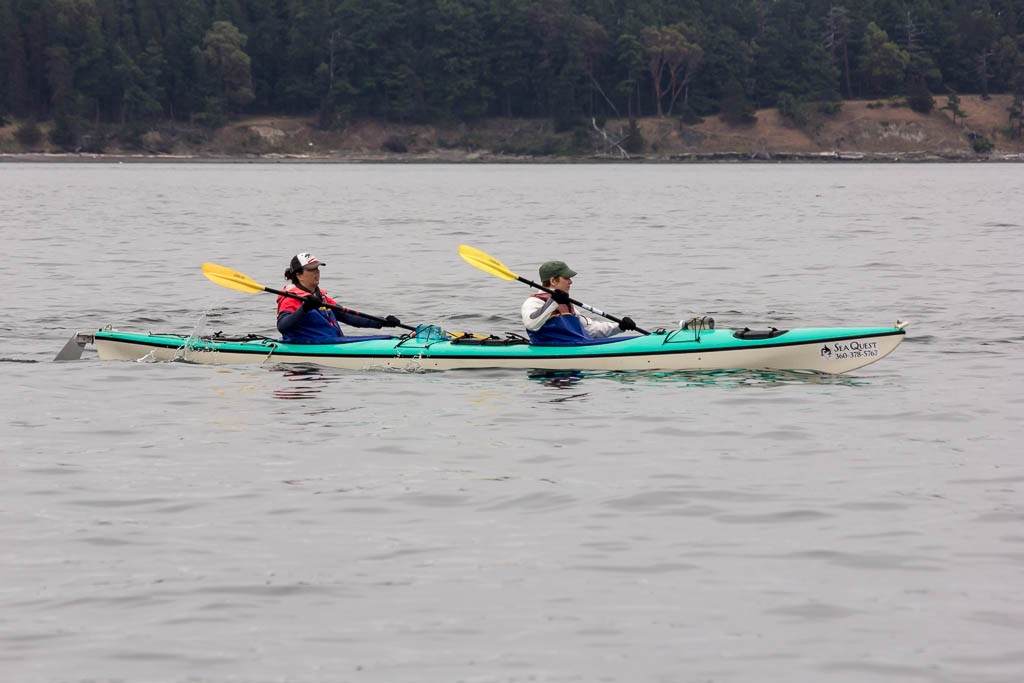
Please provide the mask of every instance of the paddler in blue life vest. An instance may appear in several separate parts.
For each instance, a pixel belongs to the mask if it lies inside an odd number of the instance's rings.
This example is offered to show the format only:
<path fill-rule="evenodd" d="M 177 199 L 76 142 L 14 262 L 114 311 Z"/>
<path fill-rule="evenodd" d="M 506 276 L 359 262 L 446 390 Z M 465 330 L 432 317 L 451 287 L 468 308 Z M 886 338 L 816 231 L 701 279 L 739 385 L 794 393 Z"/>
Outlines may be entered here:
<path fill-rule="evenodd" d="M 394 327 L 401 324 L 399 319 L 392 315 L 386 316 L 383 323 L 356 315 L 333 310 L 324 305 L 340 305 L 319 288 L 320 276 L 320 267 L 326 264 L 307 252 L 294 255 L 283 276 L 293 284 L 284 291 L 301 296 L 301 300 L 286 296 L 279 296 L 277 300 L 277 327 L 283 336 L 283 341 L 289 343 L 326 344 L 340 342 L 344 336 L 338 322 L 355 327 L 368 328 Z"/>
<path fill-rule="evenodd" d="M 636 323 L 628 316 L 622 318 L 620 323 L 593 320 L 577 313 L 570 301 L 570 288 L 577 273 L 562 261 L 547 261 L 540 266 L 539 275 L 543 285 L 552 290 L 552 295 L 544 292 L 533 295 L 524 302 L 521 309 L 523 322 L 533 343 L 541 345 L 568 345 L 586 343 L 612 336 L 622 331 L 636 330 Z"/>

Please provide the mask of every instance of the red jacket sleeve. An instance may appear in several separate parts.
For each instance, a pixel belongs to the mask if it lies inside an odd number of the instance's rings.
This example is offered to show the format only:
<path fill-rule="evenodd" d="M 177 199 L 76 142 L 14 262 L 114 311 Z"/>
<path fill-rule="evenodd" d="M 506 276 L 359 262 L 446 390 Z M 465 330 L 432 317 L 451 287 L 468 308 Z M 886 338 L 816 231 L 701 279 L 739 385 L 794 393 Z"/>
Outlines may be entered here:
<path fill-rule="evenodd" d="M 279 296 L 277 312 L 278 316 L 284 313 L 289 313 L 298 309 L 302 304 L 302 300 L 287 296 Z M 340 306 L 337 302 L 321 290 L 321 296 L 325 303 L 336 306 Z"/>

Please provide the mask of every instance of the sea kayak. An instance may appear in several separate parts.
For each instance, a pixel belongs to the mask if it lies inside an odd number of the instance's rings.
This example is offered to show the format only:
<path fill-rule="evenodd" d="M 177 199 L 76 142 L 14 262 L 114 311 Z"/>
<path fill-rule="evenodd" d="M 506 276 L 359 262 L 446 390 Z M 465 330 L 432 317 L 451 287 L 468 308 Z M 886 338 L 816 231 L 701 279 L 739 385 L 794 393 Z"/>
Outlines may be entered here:
<path fill-rule="evenodd" d="M 861 368 L 890 354 L 904 340 L 906 323 L 886 327 L 778 329 L 687 329 L 659 330 L 648 335 L 614 338 L 591 344 L 572 346 L 540 346 L 512 333 L 503 338 L 492 337 L 440 338 L 413 334 L 400 337 L 349 338 L 345 343 L 320 345 L 292 344 L 265 337 L 193 336 L 131 332 L 106 328 L 78 335 L 79 344 L 93 343 L 101 360 L 160 361 L 180 360 L 209 365 L 270 364 L 311 364 L 346 369 L 450 370 L 496 368 L 553 370 L 656 371 L 695 371 L 740 369 L 802 370 L 836 374 Z"/>

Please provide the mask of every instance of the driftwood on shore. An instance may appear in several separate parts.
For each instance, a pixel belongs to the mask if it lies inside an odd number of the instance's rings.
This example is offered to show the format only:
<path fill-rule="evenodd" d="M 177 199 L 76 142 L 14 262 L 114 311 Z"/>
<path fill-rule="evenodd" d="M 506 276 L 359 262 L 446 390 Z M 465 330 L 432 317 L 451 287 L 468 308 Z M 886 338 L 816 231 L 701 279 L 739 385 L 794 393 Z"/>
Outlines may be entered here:
<path fill-rule="evenodd" d="M 591 117 L 591 123 L 593 128 L 601 136 L 605 143 L 606 149 L 613 148 L 617 150 L 623 159 L 630 159 L 629 153 L 619 144 L 628 138 L 628 135 L 622 138 L 617 141 L 612 139 L 604 129 L 598 126 L 594 117 Z"/>

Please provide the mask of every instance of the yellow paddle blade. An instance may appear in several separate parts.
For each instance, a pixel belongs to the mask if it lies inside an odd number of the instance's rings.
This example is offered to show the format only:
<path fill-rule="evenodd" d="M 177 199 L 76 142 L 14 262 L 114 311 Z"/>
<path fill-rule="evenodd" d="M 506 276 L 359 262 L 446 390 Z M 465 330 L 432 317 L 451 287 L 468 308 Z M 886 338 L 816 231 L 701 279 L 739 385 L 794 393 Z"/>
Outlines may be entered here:
<path fill-rule="evenodd" d="M 265 291 L 265 287 L 243 274 L 232 269 L 212 263 L 202 263 L 202 273 L 210 280 L 219 285 L 247 293 L 257 293 Z"/>
<path fill-rule="evenodd" d="M 488 254 L 467 245 L 460 245 L 458 249 L 460 256 L 471 265 L 483 271 L 505 280 L 515 280 L 519 277 L 507 268 L 504 264 Z"/>

